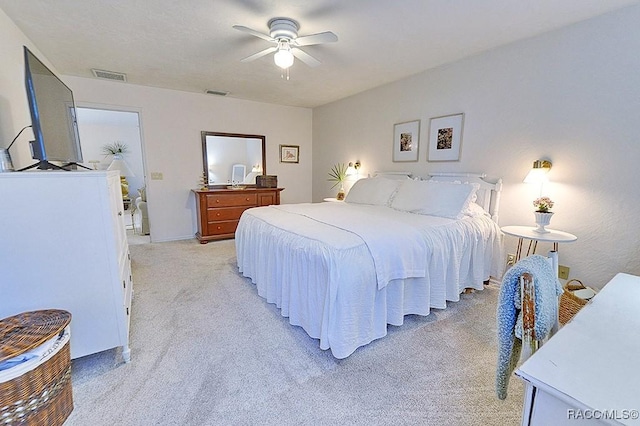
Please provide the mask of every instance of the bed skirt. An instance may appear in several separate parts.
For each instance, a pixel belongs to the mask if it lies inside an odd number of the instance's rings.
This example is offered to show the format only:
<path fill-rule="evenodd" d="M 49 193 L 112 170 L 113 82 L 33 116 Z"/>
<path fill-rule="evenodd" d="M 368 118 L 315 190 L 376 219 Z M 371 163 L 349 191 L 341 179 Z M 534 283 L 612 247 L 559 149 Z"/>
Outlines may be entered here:
<path fill-rule="evenodd" d="M 335 358 L 346 358 L 358 348 L 387 335 L 387 324 L 401 326 L 407 314 L 429 315 L 431 308 L 445 309 L 448 301 L 458 301 L 465 288 L 481 290 L 497 265 L 492 259 L 496 248 L 502 249 L 502 238 L 500 233 L 486 241 L 479 239 L 454 259 L 448 259 L 446 255 L 433 256 L 425 277 L 393 280 L 384 288 L 377 289 L 373 262 L 366 246 L 356 235 L 345 235 L 338 246 L 328 246 L 321 236 L 331 232 L 330 228 L 317 230 L 317 239 L 310 230 L 305 236 L 299 234 L 289 218 L 279 218 L 266 207 L 247 210 L 241 218 L 235 239 L 239 271 L 256 285 L 258 294 L 268 302 L 276 305 L 292 325 L 300 326 L 313 338 L 319 339 L 321 350 L 330 349 Z"/>

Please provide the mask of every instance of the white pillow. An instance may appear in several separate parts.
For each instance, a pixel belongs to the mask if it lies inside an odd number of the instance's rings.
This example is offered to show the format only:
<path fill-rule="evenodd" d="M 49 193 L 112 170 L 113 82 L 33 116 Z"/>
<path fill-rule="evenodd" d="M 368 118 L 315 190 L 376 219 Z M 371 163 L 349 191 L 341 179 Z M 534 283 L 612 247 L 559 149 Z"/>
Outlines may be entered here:
<path fill-rule="evenodd" d="M 395 209 L 414 213 L 452 218 L 455 219 L 461 219 L 468 208 L 472 198 L 475 193 L 479 188 L 479 184 L 471 184 L 433 181 L 403 181 L 398 190 L 391 203 L 391 207 Z"/>
<path fill-rule="evenodd" d="M 356 181 L 348 193 L 345 199 L 345 202 L 357 204 L 384 205 L 388 206 L 391 198 L 397 189 L 400 183 L 400 181 L 377 177 L 373 178 L 366 178 Z"/>
<path fill-rule="evenodd" d="M 490 214 L 486 211 L 479 205 L 472 200 L 469 204 L 468 208 L 464 211 L 465 216 L 475 217 L 486 216 L 490 217 Z"/>

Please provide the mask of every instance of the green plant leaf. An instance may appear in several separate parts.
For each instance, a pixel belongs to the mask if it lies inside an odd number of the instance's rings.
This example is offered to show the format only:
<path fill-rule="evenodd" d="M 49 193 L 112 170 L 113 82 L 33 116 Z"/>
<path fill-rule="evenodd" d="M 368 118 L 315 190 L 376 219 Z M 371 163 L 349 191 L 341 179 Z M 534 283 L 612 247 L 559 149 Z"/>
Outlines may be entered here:
<path fill-rule="evenodd" d="M 344 163 L 338 163 L 333 166 L 328 174 L 330 178 L 326 180 L 331 181 L 336 183 L 330 188 L 333 188 L 338 185 L 345 181 L 346 177 L 346 172 L 347 168 Z"/>
<path fill-rule="evenodd" d="M 106 144 L 102 146 L 102 153 L 106 156 L 118 154 L 124 154 L 128 152 L 128 148 L 127 145 L 119 141 L 110 144 Z"/>

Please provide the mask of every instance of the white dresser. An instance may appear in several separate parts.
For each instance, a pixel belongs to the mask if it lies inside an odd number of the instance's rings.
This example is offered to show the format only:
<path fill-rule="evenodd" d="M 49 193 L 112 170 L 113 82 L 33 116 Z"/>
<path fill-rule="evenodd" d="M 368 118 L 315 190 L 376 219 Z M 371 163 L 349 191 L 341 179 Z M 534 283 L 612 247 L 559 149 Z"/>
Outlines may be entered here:
<path fill-rule="evenodd" d="M 640 349 L 640 277 L 627 274 L 619 273 L 555 335 L 527 360 L 515 373 L 527 383 L 522 425 L 552 425 L 617 424 L 640 425 L 640 370 L 638 366 Z"/>
<path fill-rule="evenodd" d="M 75 358 L 117 347 L 122 347 L 122 356 L 127 363 L 130 359 L 129 338 L 129 326 L 132 291 L 131 263 L 123 216 L 124 212 L 118 171 L 35 171 L 28 172 L 0 173 L 0 319 L 22 312 L 43 309 L 63 309 L 71 312 L 71 357 Z"/>

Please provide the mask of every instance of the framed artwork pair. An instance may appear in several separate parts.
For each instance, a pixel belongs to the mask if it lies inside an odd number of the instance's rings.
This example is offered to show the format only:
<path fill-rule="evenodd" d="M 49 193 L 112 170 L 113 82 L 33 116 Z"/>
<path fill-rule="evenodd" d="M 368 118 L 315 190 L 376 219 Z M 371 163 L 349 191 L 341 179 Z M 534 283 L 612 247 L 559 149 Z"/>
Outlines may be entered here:
<path fill-rule="evenodd" d="M 460 161 L 462 134 L 464 117 L 463 113 L 430 118 L 427 161 Z M 394 125 L 393 162 L 414 162 L 419 160 L 419 154 L 420 120 L 400 123 Z"/>

